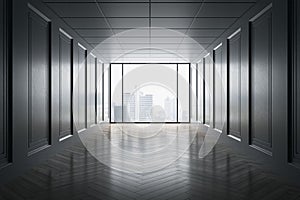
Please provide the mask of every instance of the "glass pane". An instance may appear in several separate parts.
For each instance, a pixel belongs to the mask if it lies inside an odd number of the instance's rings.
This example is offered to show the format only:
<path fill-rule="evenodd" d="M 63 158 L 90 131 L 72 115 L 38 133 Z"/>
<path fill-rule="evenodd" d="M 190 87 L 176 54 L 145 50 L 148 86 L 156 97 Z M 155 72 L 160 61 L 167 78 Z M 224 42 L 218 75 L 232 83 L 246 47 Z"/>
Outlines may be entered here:
<path fill-rule="evenodd" d="M 110 68 L 111 78 L 111 122 L 122 122 L 122 64 L 111 64 L 111 70 Z"/>
<path fill-rule="evenodd" d="M 211 64 L 211 60 L 210 57 L 206 57 L 205 59 L 204 57 L 204 67 L 205 73 L 204 73 L 205 91 L 205 95 L 204 93 L 205 99 L 205 107 L 204 111 L 205 111 L 204 117 L 205 115 L 204 122 L 205 124 L 210 125 L 211 119 L 211 111 L 212 105 L 211 107 L 212 100 L 211 96 L 212 88 L 212 72 L 213 72 L 211 68 L 212 68 Z"/>
<path fill-rule="evenodd" d="M 178 122 L 189 122 L 189 64 L 178 64 Z"/>
<path fill-rule="evenodd" d="M 103 107 L 102 102 L 103 96 L 103 64 L 99 62 L 98 61 L 97 68 L 97 120 L 98 122 L 103 121 L 102 111 Z"/>
<path fill-rule="evenodd" d="M 123 71 L 124 75 L 123 80 L 123 102 L 124 122 L 176 122 L 177 114 L 177 105 L 176 96 L 177 86 L 176 81 L 177 77 L 176 72 L 176 64 L 123 64 Z"/>
<path fill-rule="evenodd" d="M 109 120 L 109 88 L 110 90 L 109 85 L 109 64 L 104 64 L 104 121 L 108 122 Z"/>
<path fill-rule="evenodd" d="M 196 97 L 197 83 L 197 74 L 196 65 L 192 65 L 191 68 L 191 90 L 192 88 L 191 93 L 191 121 L 196 121 L 197 119 L 196 113 L 197 111 L 197 101 Z"/>
<path fill-rule="evenodd" d="M 201 62 L 199 63 L 198 64 L 198 89 L 197 87 L 198 91 L 198 121 L 202 123 L 203 123 L 203 106 L 204 104 L 203 105 L 204 98 L 203 100 L 204 95 L 203 84 L 203 63 Z"/>

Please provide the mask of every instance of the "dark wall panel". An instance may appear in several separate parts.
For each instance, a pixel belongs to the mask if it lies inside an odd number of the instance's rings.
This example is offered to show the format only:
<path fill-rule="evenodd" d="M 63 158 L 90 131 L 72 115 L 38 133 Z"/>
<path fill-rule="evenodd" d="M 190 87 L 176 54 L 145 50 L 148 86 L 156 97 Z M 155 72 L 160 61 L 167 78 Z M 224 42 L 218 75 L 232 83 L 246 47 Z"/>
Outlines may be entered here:
<path fill-rule="evenodd" d="M 87 78 L 88 98 L 88 116 L 88 127 L 96 123 L 96 100 L 96 61 L 97 63 L 96 57 L 90 54 L 89 53 L 88 60 Z"/>
<path fill-rule="evenodd" d="M 87 71 L 87 63 L 86 59 L 87 55 L 87 51 L 83 46 L 79 45 L 78 46 L 78 75 L 77 80 L 78 94 L 78 125 L 77 130 L 81 130 L 87 128 L 87 86 L 86 88 L 87 82 L 87 77 L 86 79 Z"/>
<path fill-rule="evenodd" d="M 272 12 L 271 8 L 267 10 L 264 10 L 260 13 L 250 20 L 250 89 L 250 132 L 251 144 L 263 151 L 270 154 L 272 150 Z"/>
<path fill-rule="evenodd" d="M 14 178 L 43 160 L 72 144 L 76 141 L 76 136 L 60 142 L 70 131 L 72 122 L 71 117 L 71 81 L 70 77 L 73 72 L 73 86 L 76 81 L 75 72 L 78 60 L 84 65 L 86 52 L 94 49 L 86 42 L 48 7 L 42 2 L 38 0 L 25 0 L 21 1 L 1 0 L 0 5 L 0 178 L 0 185 Z M 83 103 L 81 108 L 83 127 L 85 127 L 86 94 L 85 93 L 86 81 L 84 69 L 79 73 L 81 78 L 80 86 L 84 94 L 80 98 Z M 72 36 L 74 40 L 70 44 L 70 38 L 60 30 L 60 28 Z M 78 43 L 82 44 L 86 49 L 79 48 Z M 78 50 L 81 58 L 78 59 Z"/>
<path fill-rule="evenodd" d="M 59 92 L 59 138 L 61 139 L 67 136 L 72 134 L 72 91 L 72 66 L 73 68 L 72 59 L 73 61 L 72 54 L 72 38 L 60 28 L 59 37 Z"/>
<path fill-rule="evenodd" d="M 204 115 L 204 83 L 203 78 L 204 74 L 204 70 L 203 61 L 202 61 L 197 64 L 198 80 L 197 85 L 198 83 L 198 88 L 197 86 L 198 92 L 198 104 L 197 102 L 198 110 L 198 121 L 202 123 L 203 123 Z"/>
<path fill-rule="evenodd" d="M 214 96 L 213 94 L 214 100 L 214 128 L 219 129 L 217 130 L 222 130 L 225 116 L 225 108 L 224 110 L 225 102 L 225 97 L 223 83 L 224 70 L 223 67 L 224 67 L 222 64 L 223 60 L 222 55 L 223 57 L 223 46 L 222 44 L 213 50 L 214 70 Z"/>
<path fill-rule="evenodd" d="M 211 75 L 213 71 L 211 67 L 211 60 L 209 56 L 208 56 L 203 59 L 204 67 L 204 80 L 205 84 L 204 99 L 204 124 L 209 125 L 210 125 L 211 119 L 211 108 L 211 91 Z"/>
<path fill-rule="evenodd" d="M 95 124 L 96 122 L 96 67 L 97 61 L 96 57 L 92 56 L 91 55 L 90 62 L 90 96 L 90 122 L 91 124 Z"/>
<path fill-rule="evenodd" d="M 103 75 L 104 68 L 104 64 L 98 61 L 97 66 L 96 64 L 97 74 L 96 80 L 97 86 L 97 123 L 104 120 L 104 113 L 103 106 L 104 99 L 103 90 L 104 92 L 103 85 L 104 87 L 103 81 L 104 73 Z"/>
<path fill-rule="evenodd" d="M 0 62 L 1 60 L 0 67 L 0 164 L 5 162 L 1 160 L 6 157 L 6 139 L 5 120 L 4 122 L 5 116 L 5 109 L 4 111 L 5 105 L 5 96 L 6 96 L 4 88 L 5 80 L 5 65 L 6 65 L 4 61 L 5 47 L 4 42 L 5 28 L 5 24 L 4 5 L 4 1 L 1 1 L 0 4 L 0 26 L 1 24 L 0 33 Z"/>
<path fill-rule="evenodd" d="M 9 113 L 8 94 L 8 86 L 9 81 L 8 64 L 8 52 L 10 43 L 8 41 L 8 22 L 9 12 L 9 8 L 6 1 L 1 1 L 0 4 L 0 31 L 0 87 L 0 167 L 8 162 L 9 156 L 9 147 L 11 144 L 8 137 L 10 132 L 9 127 L 9 118 L 8 111 Z"/>
<path fill-rule="evenodd" d="M 298 90 L 297 97 L 297 116 L 298 114 L 297 120 L 298 118 L 297 125 L 297 134 L 294 136 L 296 137 L 294 141 L 295 141 L 295 145 L 294 143 L 295 149 L 295 156 L 297 159 L 299 164 L 300 162 L 300 91 L 299 93 L 300 89 L 300 21 L 299 17 L 300 11 L 300 2 L 295 0 L 295 6 L 296 10 L 295 14 L 296 24 L 296 34 L 295 32 L 297 49 L 296 51 L 297 61 L 297 92 Z"/>
<path fill-rule="evenodd" d="M 28 145 L 29 151 L 37 149 L 46 145 L 50 144 L 50 24 L 49 20 L 41 13 L 33 8 L 29 8 L 28 19 L 29 24 L 28 31 L 28 40 L 29 50 L 28 54 L 29 68 L 29 89 L 29 103 L 28 107 L 29 111 L 29 117 Z"/>
<path fill-rule="evenodd" d="M 291 111 L 292 117 L 292 134 L 290 140 L 290 145 L 289 147 L 290 151 L 291 161 L 295 163 L 300 163 L 300 91 L 300 35 L 300 22 L 299 18 L 300 10 L 300 3 L 296 0 L 292 2 L 292 6 L 291 4 L 292 10 L 291 23 L 292 25 L 290 30 L 292 39 L 291 44 L 293 55 L 290 55 L 293 62 L 293 69 L 291 72 L 291 76 L 293 92 L 294 93 L 289 96 L 293 97 L 292 102 L 292 107 Z"/>
<path fill-rule="evenodd" d="M 227 59 L 228 65 L 228 134 L 236 137 L 241 138 L 241 33 L 240 29 L 228 38 L 228 61 Z"/>

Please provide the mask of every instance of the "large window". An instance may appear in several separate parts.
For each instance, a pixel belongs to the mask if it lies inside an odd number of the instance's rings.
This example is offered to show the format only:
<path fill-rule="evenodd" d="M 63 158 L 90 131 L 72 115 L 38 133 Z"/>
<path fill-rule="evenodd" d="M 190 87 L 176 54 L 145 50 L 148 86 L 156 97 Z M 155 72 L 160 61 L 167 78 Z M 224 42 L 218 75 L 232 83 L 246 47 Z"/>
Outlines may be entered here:
<path fill-rule="evenodd" d="M 104 93 L 103 95 L 104 87 L 104 82 L 103 77 L 104 77 L 103 73 L 104 69 L 104 64 L 100 62 L 97 65 L 97 122 L 100 122 L 104 120 L 103 117 L 103 107 Z"/>
<path fill-rule="evenodd" d="M 190 120 L 190 74 L 190 65 L 188 64 L 179 64 L 178 67 L 178 112 L 178 121 L 181 122 L 189 122 Z"/>
<path fill-rule="evenodd" d="M 110 112 L 109 107 L 109 81 L 110 83 L 109 74 L 109 66 L 108 64 L 104 64 L 103 79 L 104 88 L 102 89 L 104 89 L 103 94 L 104 94 L 103 107 L 103 118 L 105 122 L 108 122 L 109 120 L 109 110 Z"/>
<path fill-rule="evenodd" d="M 110 121 L 113 122 L 189 122 L 190 117 L 189 106 L 190 93 L 189 86 L 190 64 L 127 64 L 111 64 L 110 69 Z"/>

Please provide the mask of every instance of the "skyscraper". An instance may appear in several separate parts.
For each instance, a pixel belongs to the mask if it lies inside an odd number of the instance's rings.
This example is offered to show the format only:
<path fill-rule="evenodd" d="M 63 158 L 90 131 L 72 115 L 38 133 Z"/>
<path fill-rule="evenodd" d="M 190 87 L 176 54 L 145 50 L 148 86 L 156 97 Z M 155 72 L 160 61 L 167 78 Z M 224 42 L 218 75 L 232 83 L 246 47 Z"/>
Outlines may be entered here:
<path fill-rule="evenodd" d="M 147 95 L 140 94 L 139 99 L 139 121 L 150 121 L 151 119 L 151 111 L 153 104 L 153 95 L 151 94 L 145 94 Z"/>
<path fill-rule="evenodd" d="M 176 121 L 176 98 L 173 98 L 167 97 L 164 102 L 164 106 L 166 115 L 166 120 L 169 121 Z"/>
<path fill-rule="evenodd" d="M 128 93 L 124 93 L 123 98 L 123 107 L 124 117 L 124 121 L 130 121 L 130 119 L 134 121 L 136 118 L 137 120 L 136 103 L 136 95 L 134 94 Z"/>

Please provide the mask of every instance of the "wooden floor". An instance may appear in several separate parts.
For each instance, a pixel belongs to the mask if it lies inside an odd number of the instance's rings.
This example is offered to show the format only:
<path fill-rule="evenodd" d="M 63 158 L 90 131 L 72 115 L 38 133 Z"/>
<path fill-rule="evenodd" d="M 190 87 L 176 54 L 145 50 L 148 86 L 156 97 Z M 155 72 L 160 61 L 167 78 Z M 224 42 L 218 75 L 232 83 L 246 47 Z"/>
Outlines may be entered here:
<path fill-rule="evenodd" d="M 86 135 L 81 135 L 84 145 L 79 143 L 52 157 L 44 163 L 32 169 L 25 174 L 0 188 L 0 199 L 11 199 L 15 200 L 22 199 L 38 200 L 47 199 L 82 199 L 86 200 L 93 199 L 118 199 L 123 200 L 135 199 L 139 200 L 146 199 L 204 199 L 221 199 L 284 200 L 300 199 L 300 188 L 286 185 L 270 173 L 264 171 L 258 164 L 232 152 L 225 146 L 218 143 L 204 159 L 199 158 L 198 153 L 202 145 L 206 134 L 198 131 L 196 125 L 169 125 L 162 127 L 158 126 L 152 127 L 152 132 L 147 125 L 137 127 L 133 125 L 104 125 L 92 128 Z M 88 147 L 89 151 L 84 146 Z"/>

